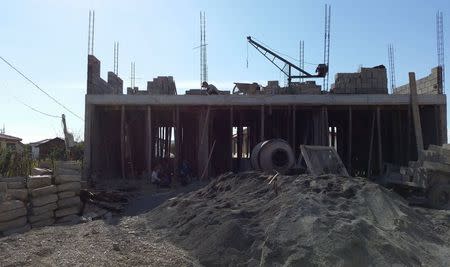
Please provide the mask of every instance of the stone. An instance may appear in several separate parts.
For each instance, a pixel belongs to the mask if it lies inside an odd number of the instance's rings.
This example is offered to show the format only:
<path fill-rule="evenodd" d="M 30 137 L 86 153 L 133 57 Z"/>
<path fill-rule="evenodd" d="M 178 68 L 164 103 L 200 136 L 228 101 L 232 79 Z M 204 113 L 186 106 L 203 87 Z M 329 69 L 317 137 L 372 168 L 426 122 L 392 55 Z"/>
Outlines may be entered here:
<path fill-rule="evenodd" d="M 57 205 L 58 203 L 58 208 L 62 208 L 74 206 L 80 206 L 81 203 L 80 198 L 81 197 L 76 196 L 74 197 L 67 198 L 59 200 L 58 199 Z"/>
<path fill-rule="evenodd" d="M 3 235 L 8 236 L 14 234 L 21 234 L 26 232 L 30 230 L 31 229 L 31 225 L 29 224 L 25 224 L 24 226 L 7 230 L 3 232 Z"/>
<path fill-rule="evenodd" d="M 28 190 L 26 189 L 9 189 L 8 188 L 7 193 L 10 197 L 10 199 L 16 200 L 20 200 L 24 202 L 27 202 L 28 200 Z"/>
<path fill-rule="evenodd" d="M 38 215 L 49 211 L 53 211 L 57 209 L 57 203 L 55 202 L 53 202 L 40 207 L 32 207 L 30 210 L 30 215 Z"/>
<path fill-rule="evenodd" d="M 54 218 L 50 218 L 48 219 L 42 220 L 31 224 L 32 228 L 37 228 L 53 225 L 55 223 L 55 219 Z"/>
<path fill-rule="evenodd" d="M 57 175 L 55 178 L 55 183 L 58 184 L 62 184 L 72 182 L 80 182 L 81 180 L 81 175 Z"/>
<path fill-rule="evenodd" d="M 44 187 L 51 185 L 52 181 L 52 179 L 50 175 L 39 175 L 37 176 L 29 176 L 27 180 L 27 185 L 28 189 L 34 189 Z"/>
<path fill-rule="evenodd" d="M 34 207 L 40 207 L 50 203 L 55 202 L 59 199 L 58 198 L 56 194 L 50 194 L 52 195 L 42 196 L 37 198 L 33 198 L 32 197 L 31 202 L 33 206 Z"/>
<path fill-rule="evenodd" d="M 55 212 L 55 217 L 59 218 L 74 214 L 78 214 L 79 212 L 79 207 L 71 207 L 69 208 L 57 209 Z"/>
<path fill-rule="evenodd" d="M 42 187 L 34 189 L 31 190 L 31 196 L 34 197 L 38 197 L 47 195 L 51 194 L 55 194 L 57 191 L 57 189 L 55 185 L 50 185 L 48 186 Z"/>
<path fill-rule="evenodd" d="M 57 185 L 58 192 L 71 191 L 75 191 L 73 192 L 80 191 L 81 187 L 80 182 L 69 182 L 71 183 L 60 184 L 62 185 Z"/>
<path fill-rule="evenodd" d="M 27 211 L 25 207 L 23 207 L 16 209 L 7 211 L 0 213 L 0 222 L 4 222 L 16 219 L 17 218 L 24 216 L 27 214 Z"/>
<path fill-rule="evenodd" d="M 31 173 L 31 175 L 50 175 L 52 174 L 52 170 L 51 169 L 41 168 L 32 168 Z"/>
<path fill-rule="evenodd" d="M 52 211 L 47 211 L 47 212 L 37 215 L 32 215 L 28 217 L 29 222 L 32 223 L 36 223 L 36 222 L 52 218 L 54 218 L 54 212 Z"/>
<path fill-rule="evenodd" d="M 27 217 L 25 216 L 17 218 L 16 219 L 4 222 L 0 222 L 0 231 L 2 232 L 17 228 L 26 225 L 27 221 Z"/>
<path fill-rule="evenodd" d="M 25 206 L 23 202 L 19 200 L 12 200 L 8 201 L 0 202 L 0 213 L 6 212 L 7 211 L 21 208 Z"/>
<path fill-rule="evenodd" d="M 58 193 L 58 197 L 60 200 L 63 199 L 71 197 L 75 197 L 76 195 L 76 193 L 72 191 L 66 191 L 64 192 L 60 192 Z"/>

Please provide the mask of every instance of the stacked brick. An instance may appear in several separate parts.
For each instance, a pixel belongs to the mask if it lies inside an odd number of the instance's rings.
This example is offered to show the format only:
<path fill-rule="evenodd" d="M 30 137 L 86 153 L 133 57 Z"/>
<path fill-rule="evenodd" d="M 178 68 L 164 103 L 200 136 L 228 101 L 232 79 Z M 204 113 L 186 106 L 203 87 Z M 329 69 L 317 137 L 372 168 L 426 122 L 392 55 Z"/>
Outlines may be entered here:
<path fill-rule="evenodd" d="M 56 162 L 55 167 L 54 174 L 54 178 L 57 189 L 57 195 L 58 199 L 57 204 L 57 210 L 55 211 L 55 215 L 57 219 L 57 223 L 64 223 L 73 221 L 77 220 L 79 211 L 80 213 L 81 203 L 79 195 L 81 187 L 81 166 L 76 162 L 69 161 L 67 162 Z"/>
<path fill-rule="evenodd" d="M 335 76 L 335 83 L 331 87 L 331 92 L 338 94 L 387 94 L 387 77 L 386 68 L 382 65 L 376 67 L 370 68 L 360 68 L 358 72 L 354 73 L 337 73 Z"/>
<path fill-rule="evenodd" d="M 27 185 L 30 196 L 30 205 L 29 210 L 28 219 L 32 227 L 34 228 L 52 225 L 55 223 L 55 216 L 54 211 L 56 210 L 58 197 L 56 193 L 56 187 L 52 183 L 52 177 L 49 175 L 37 175 L 35 176 L 29 176 L 27 180 Z"/>
<path fill-rule="evenodd" d="M 27 214 L 26 205 L 28 198 L 25 187 L 25 178 L 21 177 L 12 177 L 10 178 L 0 178 L 0 235 L 6 235 L 24 232 L 30 229 L 30 225 L 28 224 L 26 214 Z"/>

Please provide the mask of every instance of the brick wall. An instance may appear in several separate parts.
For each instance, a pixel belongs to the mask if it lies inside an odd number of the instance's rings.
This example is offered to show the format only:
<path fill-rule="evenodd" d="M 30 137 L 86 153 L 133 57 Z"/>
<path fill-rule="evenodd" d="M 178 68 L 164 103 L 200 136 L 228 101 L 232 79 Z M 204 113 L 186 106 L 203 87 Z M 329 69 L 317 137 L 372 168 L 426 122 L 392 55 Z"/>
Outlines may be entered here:
<path fill-rule="evenodd" d="M 442 70 L 440 66 L 436 67 L 431 70 L 431 74 L 423 78 L 416 80 L 417 92 L 419 94 L 441 94 L 442 92 Z M 394 94 L 409 94 L 410 90 L 409 88 L 409 84 L 407 84 L 398 87 L 394 89 Z"/>
<path fill-rule="evenodd" d="M 87 85 L 87 94 L 123 94 L 123 81 L 117 75 L 112 72 L 108 72 L 108 81 L 103 80 L 100 76 L 100 70 L 101 64 L 99 60 L 93 55 L 88 55 L 88 62 Z"/>

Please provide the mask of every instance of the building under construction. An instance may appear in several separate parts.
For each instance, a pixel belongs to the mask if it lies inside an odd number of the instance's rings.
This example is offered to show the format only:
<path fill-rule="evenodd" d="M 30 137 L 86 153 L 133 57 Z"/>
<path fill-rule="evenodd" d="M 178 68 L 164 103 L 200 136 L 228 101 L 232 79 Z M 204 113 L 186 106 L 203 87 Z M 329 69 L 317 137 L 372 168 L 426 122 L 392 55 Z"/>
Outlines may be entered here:
<path fill-rule="evenodd" d="M 87 92 L 85 102 L 85 177 L 94 179 L 133 178 L 145 176 L 158 164 L 167 164 L 176 175 L 180 163 L 185 162 L 190 166 L 197 177 L 210 177 L 229 171 L 241 171 L 250 169 L 250 151 L 260 141 L 275 138 L 285 139 L 294 149 L 296 157 L 300 155 L 299 146 L 303 144 L 329 146 L 335 147 L 350 173 L 354 175 L 373 175 L 381 172 L 384 163 L 406 165 L 417 158 L 413 104 L 418 108 L 424 147 L 433 144 L 440 145 L 447 142 L 446 98 L 442 89 L 442 67 L 435 67 L 428 76 L 416 81 L 417 97 L 411 97 L 409 85 L 397 87 L 392 94 L 388 94 L 386 69 L 382 66 L 371 68 L 361 68 L 357 73 L 338 73 L 329 91 L 324 92 L 312 82 L 294 83 L 288 88 L 283 88 L 273 81 L 265 87 L 252 84 L 237 84 L 234 93 L 224 92 L 214 95 L 205 95 L 203 90 L 188 90 L 185 95 L 177 95 L 173 77 L 158 77 L 147 84 L 147 91 L 128 87 L 127 94 L 123 94 L 123 81 L 113 72 L 109 72 L 107 82 L 100 77 L 100 62 L 94 55 L 88 55 Z"/>

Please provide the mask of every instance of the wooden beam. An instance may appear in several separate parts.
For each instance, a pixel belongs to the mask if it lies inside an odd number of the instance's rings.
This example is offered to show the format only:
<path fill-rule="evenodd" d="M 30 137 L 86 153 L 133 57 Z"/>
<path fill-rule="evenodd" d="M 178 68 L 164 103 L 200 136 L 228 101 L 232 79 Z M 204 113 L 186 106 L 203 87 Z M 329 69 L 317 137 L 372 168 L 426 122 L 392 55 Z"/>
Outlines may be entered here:
<path fill-rule="evenodd" d="M 203 127 L 201 139 L 200 144 L 203 144 L 206 132 L 207 127 L 209 123 L 210 107 L 209 105 L 207 108 L 207 110 L 206 117 L 203 125 L 204 125 Z"/>
<path fill-rule="evenodd" d="M 174 173 L 178 175 L 180 173 L 178 172 L 179 168 L 181 155 L 181 148 L 180 150 L 181 144 L 181 135 L 180 120 L 179 107 L 177 106 L 175 110 L 175 121 L 174 136 L 175 148 Z"/>
<path fill-rule="evenodd" d="M 407 154 L 406 152 L 407 157 L 406 158 L 406 162 L 409 162 L 411 158 L 411 148 L 410 150 L 411 142 L 411 129 L 412 125 L 411 118 L 411 108 L 408 108 L 407 113 L 407 144 L 406 148 Z"/>
<path fill-rule="evenodd" d="M 348 131 L 347 135 L 348 139 L 347 148 L 347 169 L 350 174 L 352 173 L 352 126 L 353 128 L 352 119 L 352 107 L 350 106 L 348 110 Z"/>
<path fill-rule="evenodd" d="M 153 146 L 152 131 L 152 124 L 151 107 L 149 106 L 147 106 L 147 169 L 149 174 L 151 174 L 152 168 Z"/>
<path fill-rule="evenodd" d="M 126 176 L 125 169 L 125 155 L 126 151 L 125 146 L 125 108 L 122 104 L 121 109 L 121 133 L 120 137 L 121 143 L 121 164 L 122 174 L 122 178 L 125 179 L 125 174 Z"/>
<path fill-rule="evenodd" d="M 415 73 L 413 72 L 409 72 L 409 78 L 410 96 L 410 100 L 413 117 L 414 124 L 414 128 L 416 140 L 416 144 L 418 156 L 419 160 L 422 156 L 422 150 L 424 149 L 422 133 L 422 130 L 420 118 L 420 113 L 418 103 L 417 89 L 416 84 Z"/>
<path fill-rule="evenodd" d="M 296 108 L 295 104 L 292 108 L 292 142 L 294 153 L 294 157 L 296 157 L 296 150 L 297 152 L 296 142 L 297 138 L 296 133 Z"/>
<path fill-rule="evenodd" d="M 378 106 L 376 110 L 377 128 L 377 132 L 378 150 L 378 156 L 379 168 L 380 174 L 381 174 L 383 167 L 383 162 L 382 143 L 381 126 L 381 122 L 380 124 L 381 118 L 380 109 Z"/>
<path fill-rule="evenodd" d="M 203 180 L 205 176 L 205 174 L 206 174 L 209 167 L 210 159 L 211 161 L 212 154 L 214 150 L 216 142 L 216 141 L 215 139 L 212 145 L 211 152 L 210 150 L 209 155 L 205 166 L 201 176 L 201 180 Z"/>
<path fill-rule="evenodd" d="M 374 137 L 375 119 L 375 113 L 373 113 L 372 120 L 370 135 L 369 152 L 368 161 L 367 178 L 369 178 L 371 177 L 372 163 L 372 159 L 373 141 Z"/>
<path fill-rule="evenodd" d="M 260 142 L 264 141 L 265 135 L 265 114 L 264 105 L 261 105 L 260 110 L 261 115 L 260 118 L 260 125 L 261 129 L 260 134 Z"/>

